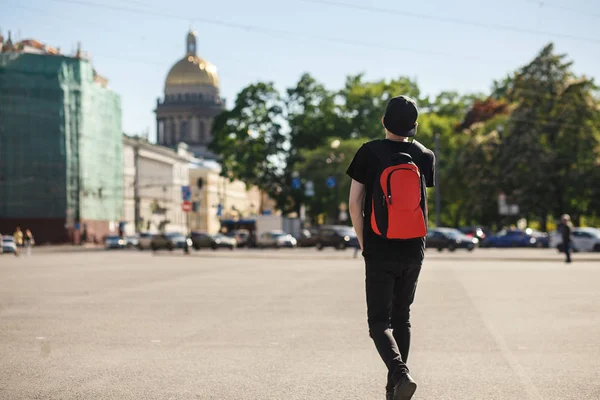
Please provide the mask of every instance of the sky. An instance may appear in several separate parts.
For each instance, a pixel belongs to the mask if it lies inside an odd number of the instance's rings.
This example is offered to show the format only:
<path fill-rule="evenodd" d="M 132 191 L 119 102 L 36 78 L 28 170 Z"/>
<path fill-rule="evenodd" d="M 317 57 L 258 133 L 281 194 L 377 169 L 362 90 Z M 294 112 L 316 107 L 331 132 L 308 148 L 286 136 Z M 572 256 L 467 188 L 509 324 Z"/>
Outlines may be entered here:
<path fill-rule="evenodd" d="M 600 2 L 593 0 L 506 0 L 499 2 L 472 0 L 423 0 L 419 1 L 377 0 L 370 2 L 355 0 L 230 0 L 208 1 L 172 0 L 0 0 L 0 29 L 6 36 L 8 29 L 21 39 L 34 38 L 69 53 L 81 42 L 83 50 L 90 53 L 97 72 L 107 77 L 111 88 L 121 95 L 124 132 L 130 134 L 149 132 L 151 140 L 155 138 L 155 120 L 153 111 L 157 98 L 163 95 L 165 78 L 171 66 L 185 55 L 185 39 L 190 26 L 198 33 L 198 54 L 218 67 L 221 95 L 230 107 L 241 89 L 254 81 L 272 81 L 282 91 L 295 85 L 302 73 L 308 72 L 330 89 L 342 88 L 347 75 L 362 73 L 370 80 L 389 79 L 406 76 L 416 79 L 423 94 L 434 96 L 441 91 L 489 92 L 494 79 L 500 79 L 532 60 L 540 49 L 553 41 L 558 52 L 567 54 L 573 60 L 575 73 L 600 78 Z"/>

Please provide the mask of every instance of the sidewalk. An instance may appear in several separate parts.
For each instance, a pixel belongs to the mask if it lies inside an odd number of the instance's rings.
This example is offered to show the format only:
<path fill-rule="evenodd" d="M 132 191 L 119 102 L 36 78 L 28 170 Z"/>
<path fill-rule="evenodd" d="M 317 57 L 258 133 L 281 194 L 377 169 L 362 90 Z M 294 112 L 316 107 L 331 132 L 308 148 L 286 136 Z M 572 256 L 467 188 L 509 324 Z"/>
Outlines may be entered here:
<path fill-rule="evenodd" d="M 82 252 L 97 251 L 105 249 L 102 245 L 98 244 L 87 243 L 83 245 L 74 245 L 70 244 L 58 245 L 40 245 L 33 248 L 33 253 L 40 253 L 45 254 L 49 253 L 72 252 Z"/>
<path fill-rule="evenodd" d="M 185 255 L 180 248 L 172 252 L 162 251 L 155 253 L 156 256 L 178 256 L 208 258 L 259 259 L 302 260 L 352 260 L 354 250 L 338 251 L 331 249 L 319 251 L 313 248 L 301 248 L 297 249 L 236 249 L 235 251 L 223 250 L 214 251 L 206 249 L 199 251 L 191 251 L 190 255 Z M 507 249 L 485 248 L 470 252 L 459 250 L 452 252 L 445 251 L 441 252 L 431 249 L 426 252 L 426 260 L 471 261 L 494 262 L 502 261 L 525 262 L 564 262 L 564 256 L 553 249 Z M 105 251 L 103 245 L 87 244 L 80 246 L 68 244 L 64 245 L 42 245 L 34 247 L 33 254 L 39 254 L 77 253 Z M 573 253 L 573 262 L 600 263 L 600 253 L 595 251 L 590 253 Z M 116 253 L 129 252 L 134 250 L 128 249 L 112 251 Z M 153 254 L 150 250 L 140 252 L 136 250 L 136 254 Z M 359 255 L 358 260 L 363 260 Z"/>

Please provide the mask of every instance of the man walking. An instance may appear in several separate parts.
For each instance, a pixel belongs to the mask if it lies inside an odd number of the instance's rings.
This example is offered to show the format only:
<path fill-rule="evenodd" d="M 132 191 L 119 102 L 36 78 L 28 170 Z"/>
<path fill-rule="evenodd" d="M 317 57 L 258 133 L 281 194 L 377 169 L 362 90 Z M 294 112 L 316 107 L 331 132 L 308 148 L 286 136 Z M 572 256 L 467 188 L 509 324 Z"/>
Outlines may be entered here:
<path fill-rule="evenodd" d="M 410 307 L 414 299 L 418 279 L 424 257 L 427 215 L 426 187 L 434 186 L 434 170 L 435 158 L 433 152 L 416 141 L 409 141 L 417 132 L 418 110 L 415 101 L 404 95 L 389 100 L 382 122 L 385 129 L 385 139 L 372 141 L 365 144 L 359 149 L 347 171 L 352 180 L 349 203 L 350 215 L 362 249 L 366 267 L 366 295 L 369 332 L 380 355 L 388 370 L 386 390 L 386 400 L 410 400 L 416 389 L 416 384 L 410 375 L 407 365 L 411 336 Z"/>
<path fill-rule="evenodd" d="M 572 246 L 571 242 L 571 238 L 573 227 L 570 216 L 568 214 L 564 214 L 561 218 L 561 233 L 563 242 L 562 242 L 566 258 L 565 263 L 572 263 L 571 256 Z"/>

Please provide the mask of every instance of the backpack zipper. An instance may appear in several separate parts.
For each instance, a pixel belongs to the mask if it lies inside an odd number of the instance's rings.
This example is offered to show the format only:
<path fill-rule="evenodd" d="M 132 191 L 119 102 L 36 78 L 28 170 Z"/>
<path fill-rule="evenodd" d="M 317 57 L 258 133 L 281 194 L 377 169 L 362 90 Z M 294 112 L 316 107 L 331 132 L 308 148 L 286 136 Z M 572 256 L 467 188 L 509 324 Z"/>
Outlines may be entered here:
<path fill-rule="evenodd" d="M 397 168 L 390 172 L 390 173 L 387 178 L 387 204 L 390 205 L 392 204 L 392 200 L 391 185 L 390 186 L 391 180 L 391 176 L 396 172 L 400 170 L 406 170 L 414 172 L 415 171 L 409 168 Z M 384 201 L 385 203 L 385 198 L 386 196 L 384 194 Z"/>

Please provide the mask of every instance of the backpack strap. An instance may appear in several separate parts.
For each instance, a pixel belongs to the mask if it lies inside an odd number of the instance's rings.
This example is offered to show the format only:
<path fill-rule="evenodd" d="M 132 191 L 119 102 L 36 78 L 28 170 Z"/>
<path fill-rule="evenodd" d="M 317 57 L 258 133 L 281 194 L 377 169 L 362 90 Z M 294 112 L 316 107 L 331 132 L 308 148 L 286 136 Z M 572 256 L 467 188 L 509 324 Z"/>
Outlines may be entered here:
<path fill-rule="evenodd" d="M 380 139 L 366 143 L 366 145 L 376 157 L 382 165 L 386 165 L 390 164 L 393 160 L 393 155 L 388 149 L 387 145 L 386 140 Z M 420 154 L 416 157 L 411 157 L 413 162 L 418 166 L 425 152 L 426 148 L 422 144 L 415 140 L 410 141 L 411 146 L 417 147 L 420 151 Z"/>
<path fill-rule="evenodd" d="M 379 161 L 381 165 L 386 165 L 391 162 L 391 158 L 388 151 L 386 151 L 386 147 L 384 141 L 385 140 L 376 140 L 366 143 L 366 145 L 376 157 Z"/>

